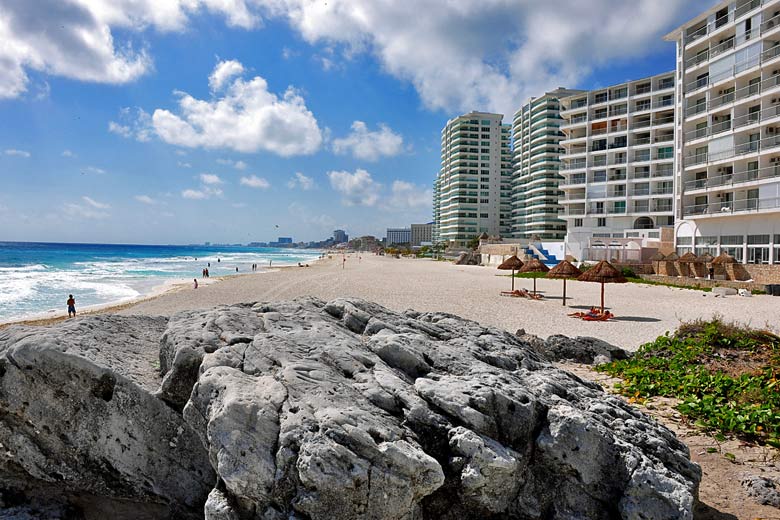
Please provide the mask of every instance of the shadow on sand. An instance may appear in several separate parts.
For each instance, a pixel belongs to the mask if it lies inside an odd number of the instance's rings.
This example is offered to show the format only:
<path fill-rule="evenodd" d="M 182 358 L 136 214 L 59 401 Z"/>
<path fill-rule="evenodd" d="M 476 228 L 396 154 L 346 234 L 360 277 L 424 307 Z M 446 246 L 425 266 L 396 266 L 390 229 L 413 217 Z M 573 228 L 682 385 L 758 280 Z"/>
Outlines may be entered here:
<path fill-rule="evenodd" d="M 645 322 L 648 323 L 653 322 L 659 322 L 662 320 L 655 318 L 646 317 L 632 316 L 617 316 L 611 319 L 615 321 Z"/>
<path fill-rule="evenodd" d="M 694 516 L 694 520 L 738 520 L 738 517 L 729 513 L 723 513 L 703 503 L 699 502 L 695 507 Z"/>

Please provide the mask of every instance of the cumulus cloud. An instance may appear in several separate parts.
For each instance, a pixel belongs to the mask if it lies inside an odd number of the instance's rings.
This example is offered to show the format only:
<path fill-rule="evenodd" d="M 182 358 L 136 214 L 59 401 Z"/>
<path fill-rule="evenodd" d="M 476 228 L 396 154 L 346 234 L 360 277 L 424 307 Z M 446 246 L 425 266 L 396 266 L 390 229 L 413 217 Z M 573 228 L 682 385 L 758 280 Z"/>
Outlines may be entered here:
<path fill-rule="evenodd" d="M 246 177 L 241 177 L 240 184 L 246 186 L 253 188 L 260 189 L 267 189 L 270 187 L 270 183 L 264 178 L 258 177 L 253 175 Z"/>
<path fill-rule="evenodd" d="M 108 128 L 109 132 L 119 135 L 125 138 L 133 138 L 141 142 L 146 142 L 150 140 L 152 135 L 151 126 L 151 116 L 141 108 L 132 109 L 129 107 L 124 107 L 119 112 L 118 118 L 121 122 L 109 121 Z"/>
<path fill-rule="evenodd" d="M 300 172 L 296 172 L 293 177 L 289 180 L 287 184 L 288 188 L 292 189 L 299 188 L 302 190 L 307 191 L 312 189 L 316 186 L 313 178 L 305 175 Z"/>
<path fill-rule="evenodd" d="M 379 199 L 382 185 L 374 181 L 370 173 L 363 169 L 358 169 L 353 173 L 346 171 L 331 171 L 327 173 L 330 181 L 331 187 L 342 195 L 342 203 L 347 206 L 354 206 L 358 205 L 367 206 L 374 206 Z"/>
<path fill-rule="evenodd" d="M 150 205 L 154 205 L 158 203 L 158 201 L 147 195 L 136 195 L 134 198 L 135 200 L 144 204 Z"/>
<path fill-rule="evenodd" d="M 245 29 L 256 28 L 262 24 L 261 5 L 264 1 L 252 0 L 46 0 L 24 1 L 3 1 L 0 10 L 0 40 L 5 44 L 0 47 L 0 98 L 15 98 L 28 90 L 30 80 L 27 72 L 32 70 L 77 80 L 101 83 L 120 84 L 130 82 L 149 72 L 153 67 L 149 49 L 143 44 L 137 44 L 147 29 L 152 28 L 159 32 L 180 32 L 186 29 L 192 16 L 204 12 L 222 15 L 229 26 Z"/>
<path fill-rule="evenodd" d="M 304 155 L 316 152 L 322 143 L 323 136 L 316 119 L 306 106 L 303 97 L 291 86 L 280 97 L 269 91 L 267 83 L 260 75 L 248 80 L 238 77 L 232 78 L 223 88 L 223 97 L 214 97 L 209 100 L 199 100 L 184 92 L 177 92 L 179 99 L 178 113 L 158 108 L 152 114 L 151 125 L 157 135 L 165 142 L 190 148 L 228 149 L 247 153 L 266 151 L 283 156 Z"/>
<path fill-rule="evenodd" d="M 104 169 L 93 166 L 88 166 L 84 169 L 83 173 L 102 175 L 108 173 Z"/>
<path fill-rule="evenodd" d="M 27 158 L 31 157 L 31 153 L 27 151 L 23 150 L 15 149 L 5 149 L 3 153 L 7 156 L 15 156 L 20 157 Z"/>
<path fill-rule="evenodd" d="M 223 180 L 217 175 L 213 174 L 204 173 L 199 176 L 202 183 L 206 185 L 216 185 L 223 184 Z"/>
<path fill-rule="evenodd" d="M 198 177 L 201 183 L 200 187 L 196 189 L 194 188 L 186 189 L 181 192 L 181 196 L 186 199 L 195 200 L 202 200 L 214 197 L 222 197 L 224 191 L 218 186 L 224 183 L 223 181 L 218 175 L 206 173 L 202 173 Z"/>
<path fill-rule="evenodd" d="M 212 91 L 217 91 L 221 89 L 230 78 L 242 75 L 245 69 L 241 63 L 236 60 L 226 60 L 218 63 L 209 78 L 209 85 Z"/>
<path fill-rule="evenodd" d="M 182 168 L 192 168 L 192 167 L 191 163 L 187 162 L 177 161 L 177 165 Z"/>
<path fill-rule="evenodd" d="M 62 157 L 71 158 L 75 158 L 78 156 L 75 154 L 71 151 L 67 149 L 62 152 Z"/>
<path fill-rule="evenodd" d="M 356 158 L 371 161 L 375 161 L 384 156 L 387 157 L 399 154 L 403 149 L 403 140 L 402 136 L 394 132 L 386 125 L 380 123 L 378 131 L 370 131 L 365 123 L 361 121 L 354 121 L 351 127 L 352 131 L 349 135 L 343 138 L 334 139 L 332 146 L 335 153 L 340 154 L 350 153 Z"/>
<path fill-rule="evenodd" d="M 391 210 L 424 208 L 432 205 L 433 194 L 431 189 L 423 186 L 418 186 L 405 181 L 395 180 L 392 184 L 391 189 L 391 193 L 386 203 L 386 207 Z"/>
<path fill-rule="evenodd" d="M 235 161 L 231 159 L 217 159 L 217 163 L 220 164 L 234 167 L 235 169 L 243 171 L 247 168 L 247 164 L 243 161 L 239 160 Z"/>
<path fill-rule="evenodd" d="M 342 47 L 347 54 L 363 52 L 373 55 L 388 73 L 413 85 L 428 108 L 463 111 L 479 108 L 510 114 L 525 100 L 561 85 L 575 87 L 595 69 L 622 59 L 638 58 L 666 45 L 660 37 L 677 24 L 711 6 L 713 0 L 591 0 L 585 3 L 566 0 L 461 0 L 454 2 L 423 0 L 412 2 L 366 2 L 362 0 L 333 0 L 325 3 L 306 0 L 262 0 L 269 15 L 285 18 L 310 44 Z M 420 16 L 420 13 L 437 13 L 433 16 Z"/>

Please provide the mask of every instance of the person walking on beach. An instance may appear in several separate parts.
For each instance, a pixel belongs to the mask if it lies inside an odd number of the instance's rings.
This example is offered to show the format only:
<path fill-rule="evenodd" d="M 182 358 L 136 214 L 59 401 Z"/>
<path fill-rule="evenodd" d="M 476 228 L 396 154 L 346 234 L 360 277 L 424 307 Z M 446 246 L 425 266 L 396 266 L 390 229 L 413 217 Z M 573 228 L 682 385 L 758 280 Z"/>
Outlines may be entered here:
<path fill-rule="evenodd" d="M 198 287 L 198 282 L 196 278 L 194 280 L 194 289 L 197 289 Z"/>
<path fill-rule="evenodd" d="M 71 317 L 76 317 L 75 300 L 72 294 L 70 294 L 66 303 L 67 303 L 68 316 Z"/>

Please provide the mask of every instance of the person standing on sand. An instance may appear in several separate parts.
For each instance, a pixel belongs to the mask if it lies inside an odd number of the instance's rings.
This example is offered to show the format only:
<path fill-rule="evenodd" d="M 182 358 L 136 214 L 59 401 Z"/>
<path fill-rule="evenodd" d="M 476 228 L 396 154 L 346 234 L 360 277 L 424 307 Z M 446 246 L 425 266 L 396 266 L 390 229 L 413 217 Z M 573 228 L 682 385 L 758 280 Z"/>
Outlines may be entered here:
<path fill-rule="evenodd" d="M 198 283 L 197 279 L 194 279 L 194 289 L 197 289 L 198 287 Z"/>
<path fill-rule="evenodd" d="M 75 300 L 72 294 L 70 294 L 66 303 L 67 303 L 68 316 L 71 317 L 76 317 Z"/>

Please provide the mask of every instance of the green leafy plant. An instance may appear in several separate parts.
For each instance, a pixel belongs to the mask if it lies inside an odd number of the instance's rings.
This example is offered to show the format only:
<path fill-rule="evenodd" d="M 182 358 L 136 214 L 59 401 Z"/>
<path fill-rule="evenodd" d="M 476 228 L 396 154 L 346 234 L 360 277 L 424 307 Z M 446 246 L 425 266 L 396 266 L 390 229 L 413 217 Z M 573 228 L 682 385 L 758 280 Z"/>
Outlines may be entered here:
<path fill-rule="evenodd" d="M 743 439 L 780 447 L 780 337 L 767 331 L 739 326 L 717 318 L 709 321 L 696 321 L 682 324 L 674 334 L 667 334 L 642 346 L 632 358 L 599 366 L 597 369 L 624 380 L 616 388 L 635 402 L 654 396 L 674 397 L 680 400 L 677 409 L 699 427 L 722 435 L 733 434 Z"/>

